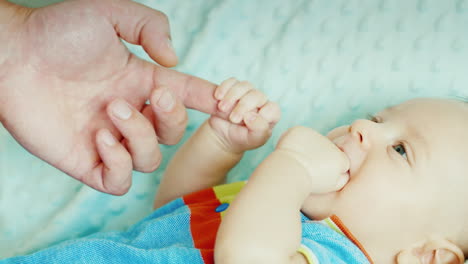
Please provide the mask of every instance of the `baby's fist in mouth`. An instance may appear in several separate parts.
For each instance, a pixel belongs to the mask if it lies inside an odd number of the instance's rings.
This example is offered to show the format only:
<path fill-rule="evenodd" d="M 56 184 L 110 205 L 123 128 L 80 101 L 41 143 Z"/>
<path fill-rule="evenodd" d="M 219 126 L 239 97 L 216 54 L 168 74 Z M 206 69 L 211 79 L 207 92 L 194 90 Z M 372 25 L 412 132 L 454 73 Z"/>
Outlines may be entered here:
<path fill-rule="evenodd" d="M 324 136 L 312 129 L 306 127 L 298 126 L 289 129 L 281 137 L 276 147 L 275 151 L 283 153 L 296 161 L 296 165 L 302 166 L 308 173 L 311 186 L 311 194 L 318 194 L 331 192 L 340 190 L 345 186 L 349 179 L 349 160 L 346 154 L 342 151 L 328 138 Z"/>

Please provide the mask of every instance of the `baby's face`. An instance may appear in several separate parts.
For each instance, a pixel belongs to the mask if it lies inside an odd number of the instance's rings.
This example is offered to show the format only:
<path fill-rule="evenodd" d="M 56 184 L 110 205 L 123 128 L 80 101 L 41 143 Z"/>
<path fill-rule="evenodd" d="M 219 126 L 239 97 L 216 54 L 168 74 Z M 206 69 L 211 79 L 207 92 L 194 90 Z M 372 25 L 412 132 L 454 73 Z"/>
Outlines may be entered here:
<path fill-rule="evenodd" d="M 341 191 L 312 197 L 305 203 L 304 212 L 308 215 L 319 219 L 336 213 L 365 246 L 371 249 L 375 245 L 366 245 L 366 241 L 371 241 L 374 236 L 386 242 L 389 248 L 406 247 L 416 239 L 423 239 L 428 230 L 445 231 L 446 225 L 460 225 L 458 220 L 465 217 L 466 210 L 460 210 L 466 205 L 462 199 L 467 198 L 468 170 L 468 105 L 455 101 L 432 99 L 419 99 L 406 102 L 378 113 L 372 120 L 357 120 L 349 126 L 340 127 L 331 131 L 328 136 L 350 159 L 350 180 Z"/>

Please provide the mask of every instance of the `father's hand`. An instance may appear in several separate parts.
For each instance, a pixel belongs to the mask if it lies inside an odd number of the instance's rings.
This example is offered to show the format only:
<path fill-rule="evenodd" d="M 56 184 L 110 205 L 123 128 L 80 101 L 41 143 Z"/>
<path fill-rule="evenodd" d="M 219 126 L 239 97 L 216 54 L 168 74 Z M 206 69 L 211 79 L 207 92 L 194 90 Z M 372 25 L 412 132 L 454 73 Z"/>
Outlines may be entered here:
<path fill-rule="evenodd" d="M 0 12 L 13 11 L 0 18 L 0 121 L 19 143 L 35 155 L 59 169 L 97 190 L 118 195 L 126 193 L 131 184 L 131 169 L 149 173 L 157 168 L 161 159 L 158 143 L 176 144 L 182 136 L 187 122 L 185 106 L 211 113 L 216 109 L 216 102 L 212 96 L 215 86 L 209 82 L 173 71 L 144 61 L 132 55 L 121 42 L 120 38 L 134 44 L 142 45 L 146 52 L 161 66 L 175 66 L 177 58 L 170 44 L 169 22 L 164 14 L 128 0 L 72 0 L 39 9 L 20 8 L 0 0 Z M 149 97 L 152 105 L 144 105 Z"/>

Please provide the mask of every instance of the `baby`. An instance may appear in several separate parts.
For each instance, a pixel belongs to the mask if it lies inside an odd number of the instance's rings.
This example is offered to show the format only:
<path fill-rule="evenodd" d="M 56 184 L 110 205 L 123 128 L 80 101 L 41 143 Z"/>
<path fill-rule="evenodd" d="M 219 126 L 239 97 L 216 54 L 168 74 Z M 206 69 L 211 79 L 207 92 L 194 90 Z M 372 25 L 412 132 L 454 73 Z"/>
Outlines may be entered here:
<path fill-rule="evenodd" d="M 280 117 L 279 107 L 249 83 L 230 78 L 219 85 L 214 95 L 219 101 L 219 113 L 210 117 L 178 151 L 168 166 L 153 204 L 157 210 L 125 232 L 103 233 L 64 243 L 52 248 L 23 257 L 13 258 L 8 263 L 72 263 L 82 261 L 93 264 L 94 256 L 100 256 L 110 263 L 207 263 L 236 264 L 255 263 L 284 264 L 288 263 L 333 264 L 341 263 L 462 264 L 468 248 L 468 232 L 465 222 L 468 216 L 468 208 L 460 202 L 468 198 L 467 185 L 468 129 L 468 104 L 454 100 L 430 99 L 417 99 L 383 110 L 370 120 L 357 120 L 350 125 L 336 128 L 325 137 L 309 128 L 295 127 L 287 131 L 280 139 L 275 149 L 256 169 L 248 182 L 221 185 L 230 169 L 239 162 L 245 151 L 259 147 L 267 141 Z"/>
<path fill-rule="evenodd" d="M 333 129 L 326 138 L 308 128 L 300 127 L 292 128 L 282 136 L 274 152 L 263 161 L 229 207 L 217 233 L 215 252 L 215 263 L 464 263 L 464 252 L 468 251 L 468 234 L 464 223 L 468 216 L 468 207 L 456 205 L 468 197 L 465 186 L 468 181 L 466 162 L 468 147 L 468 104 L 455 101 L 431 99 L 417 99 L 384 110 L 370 120 L 358 120 L 350 125 Z M 155 203 L 156 208 L 172 199 L 192 191 L 221 183 L 227 173 L 239 160 L 243 152 L 264 143 L 279 116 L 278 108 L 247 83 L 229 79 L 221 84 L 215 93 L 221 111 L 229 114 L 230 122 L 212 116 L 180 150 L 171 162 L 163 179 Z M 314 223 L 310 219 L 323 220 Z M 193 153 L 197 153 L 197 158 L 193 159 Z"/>
<path fill-rule="evenodd" d="M 417 99 L 384 110 L 370 120 L 358 120 L 350 125 L 333 129 L 326 138 L 308 128 L 300 127 L 292 128 L 282 136 L 275 150 L 259 166 L 226 211 L 217 233 L 214 257 L 216 263 L 407 263 L 464 263 L 464 252 L 468 252 L 468 231 L 465 224 L 468 214 L 468 207 L 460 206 L 468 196 L 465 185 L 468 181 L 466 159 L 468 155 L 468 104 L 456 101 L 436 99 Z M 155 206 L 159 207 L 166 202 L 195 190 L 222 183 L 226 174 L 240 159 L 244 151 L 260 146 L 267 140 L 272 127 L 279 119 L 278 107 L 266 99 L 264 95 L 245 82 L 229 79 L 221 84 L 215 93 L 221 111 L 229 114 L 229 122 L 212 116 L 179 151 L 169 165 L 156 197 Z M 309 219 L 322 220 L 314 223 Z M 220 203 L 227 205 L 222 197 Z"/>

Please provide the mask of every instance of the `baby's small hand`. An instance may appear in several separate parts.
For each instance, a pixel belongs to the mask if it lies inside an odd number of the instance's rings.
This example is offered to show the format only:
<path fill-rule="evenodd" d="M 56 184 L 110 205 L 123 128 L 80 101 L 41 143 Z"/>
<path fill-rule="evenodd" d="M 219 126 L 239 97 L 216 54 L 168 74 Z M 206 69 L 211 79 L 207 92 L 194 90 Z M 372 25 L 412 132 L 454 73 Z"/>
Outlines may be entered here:
<path fill-rule="evenodd" d="M 269 138 L 274 125 L 279 121 L 280 115 L 280 107 L 275 103 L 269 101 L 265 94 L 253 87 L 251 83 L 244 81 L 241 82 L 234 78 L 230 78 L 223 82 L 216 88 L 214 96 L 219 101 L 218 106 L 220 112 L 227 117 L 225 119 L 215 116 L 211 116 L 209 123 L 219 138 L 223 148 L 230 152 L 239 153 L 262 146 Z"/>

